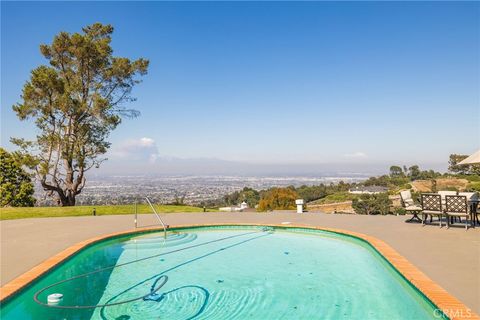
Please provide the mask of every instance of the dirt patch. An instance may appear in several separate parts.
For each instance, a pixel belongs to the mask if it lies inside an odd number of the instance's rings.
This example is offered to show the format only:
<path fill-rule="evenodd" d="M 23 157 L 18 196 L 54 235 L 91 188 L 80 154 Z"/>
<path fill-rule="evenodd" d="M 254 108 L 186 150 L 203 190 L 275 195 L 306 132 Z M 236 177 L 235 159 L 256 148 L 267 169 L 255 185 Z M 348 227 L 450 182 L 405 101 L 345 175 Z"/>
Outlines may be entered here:
<path fill-rule="evenodd" d="M 329 204 L 313 205 L 308 204 L 307 206 L 307 210 L 311 212 L 315 212 L 315 211 L 327 213 L 343 212 L 344 213 L 354 213 L 354 211 L 352 207 L 352 201 L 344 201 L 346 202 L 333 203 Z"/>
<path fill-rule="evenodd" d="M 436 185 L 437 190 L 443 190 L 450 189 L 454 188 L 459 191 L 462 191 L 466 189 L 469 183 L 469 181 L 465 179 L 447 178 L 442 178 L 438 179 L 435 179 Z M 433 186 L 432 180 L 418 180 L 411 183 L 413 189 L 418 192 L 432 192 L 432 184 Z"/>

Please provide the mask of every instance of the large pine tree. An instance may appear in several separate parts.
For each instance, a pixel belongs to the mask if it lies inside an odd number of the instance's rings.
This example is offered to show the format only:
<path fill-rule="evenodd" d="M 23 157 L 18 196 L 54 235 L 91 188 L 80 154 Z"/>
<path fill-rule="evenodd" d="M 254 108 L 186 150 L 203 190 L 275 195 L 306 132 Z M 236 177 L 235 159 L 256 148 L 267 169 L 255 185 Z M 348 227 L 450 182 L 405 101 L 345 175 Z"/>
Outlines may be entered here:
<path fill-rule="evenodd" d="M 139 76 L 146 74 L 149 62 L 144 59 L 132 60 L 122 57 L 113 57 L 110 44 L 113 26 L 96 23 L 84 28 L 82 33 L 74 33 L 60 32 L 53 40 L 52 44 L 40 46 L 41 53 L 49 61 L 49 65 L 42 65 L 32 71 L 31 76 L 24 86 L 21 103 L 14 105 L 13 109 L 21 120 L 33 118 L 39 131 L 36 141 L 27 142 L 21 139 L 11 139 L 18 145 L 35 149 L 28 151 L 37 157 L 36 173 L 44 189 L 51 195 L 57 197 L 60 204 L 64 206 L 74 206 L 76 195 L 80 194 L 86 183 L 85 172 L 94 167 L 98 167 L 104 159 L 100 156 L 105 154 L 110 145 L 107 140 L 109 133 L 119 125 L 123 116 L 134 117 L 138 115 L 137 111 L 124 108 L 125 103 L 134 100 L 131 95 L 132 88 L 140 82 Z"/>

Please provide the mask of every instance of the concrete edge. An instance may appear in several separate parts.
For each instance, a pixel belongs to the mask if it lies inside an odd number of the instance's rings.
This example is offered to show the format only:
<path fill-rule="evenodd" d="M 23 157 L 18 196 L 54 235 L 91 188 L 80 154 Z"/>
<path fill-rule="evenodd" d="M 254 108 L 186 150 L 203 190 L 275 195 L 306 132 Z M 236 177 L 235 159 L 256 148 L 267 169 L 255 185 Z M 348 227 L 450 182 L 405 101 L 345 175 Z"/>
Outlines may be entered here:
<path fill-rule="evenodd" d="M 480 320 L 480 317 L 464 304 L 437 284 L 391 247 L 383 241 L 371 236 L 342 229 L 322 227 L 317 227 L 309 225 L 295 224 L 284 225 L 280 224 L 236 223 L 214 223 L 212 224 L 193 224 L 169 226 L 169 229 L 202 227 L 217 226 L 262 226 L 284 228 L 302 228 L 316 230 L 327 231 L 352 236 L 365 241 L 373 247 L 378 252 L 408 281 L 422 293 L 448 317 L 452 320 L 476 319 Z M 150 227 L 112 233 L 82 241 L 64 250 L 48 259 L 1 287 L 0 288 L 0 303 L 5 302 L 14 295 L 45 274 L 55 267 L 74 255 L 86 247 L 98 242 L 112 238 L 131 234 L 163 230 L 163 228 L 155 227 Z"/>

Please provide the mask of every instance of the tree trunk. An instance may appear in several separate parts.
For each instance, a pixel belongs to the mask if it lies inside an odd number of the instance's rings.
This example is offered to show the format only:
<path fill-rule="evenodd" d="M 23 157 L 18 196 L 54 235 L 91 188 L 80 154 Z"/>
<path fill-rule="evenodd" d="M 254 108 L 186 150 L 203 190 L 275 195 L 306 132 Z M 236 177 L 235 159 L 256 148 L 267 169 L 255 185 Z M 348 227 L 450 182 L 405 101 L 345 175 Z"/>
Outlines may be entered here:
<path fill-rule="evenodd" d="M 68 197 L 67 198 L 67 203 L 62 205 L 63 206 L 75 206 L 76 202 L 76 200 L 75 196 L 70 196 Z"/>
<path fill-rule="evenodd" d="M 75 178 L 74 175 L 74 171 L 71 159 L 64 159 L 64 163 L 66 170 L 66 182 L 65 180 L 66 187 L 62 192 L 63 196 L 60 197 L 61 201 L 61 206 L 75 206 L 78 185 L 78 183 L 74 183 Z"/>
<path fill-rule="evenodd" d="M 63 207 L 71 206 L 75 206 L 76 200 L 76 196 L 75 194 L 76 193 L 69 190 L 67 191 L 66 192 L 66 196 L 60 197 L 60 201 L 61 201 L 60 205 Z"/>
<path fill-rule="evenodd" d="M 43 187 L 45 191 L 49 191 L 56 192 L 57 194 L 57 201 L 60 206 L 75 206 L 76 200 L 76 196 L 81 192 L 77 191 L 68 190 L 63 190 L 62 188 L 48 184 L 43 178 L 41 181 L 42 187 Z"/>

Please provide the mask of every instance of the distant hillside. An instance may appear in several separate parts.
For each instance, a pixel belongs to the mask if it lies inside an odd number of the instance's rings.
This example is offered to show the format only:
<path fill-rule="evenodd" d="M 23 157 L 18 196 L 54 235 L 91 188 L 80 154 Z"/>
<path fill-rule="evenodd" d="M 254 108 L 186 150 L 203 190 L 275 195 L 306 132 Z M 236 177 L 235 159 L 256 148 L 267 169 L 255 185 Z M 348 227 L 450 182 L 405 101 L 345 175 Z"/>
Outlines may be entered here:
<path fill-rule="evenodd" d="M 440 179 L 435 179 L 436 183 L 436 190 L 447 190 L 454 189 L 460 191 L 466 190 L 470 183 L 467 179 L 449 178 L 438 178 Z M 417 192 L 432 192 L 433 180 L 417 180 L 412 182 L 411 181 L 412 188 Z"/>
<path fill-rule="evenodd" d="M 352 201 L 346 201 L 342 202 L 333 203 L 319 204 L 307 204 L 307 209 L 309 212 L 313 212 L 334 213 L 338 212 L 347 213 L 354 213 L 354 211 L 352 207 Z"/>

